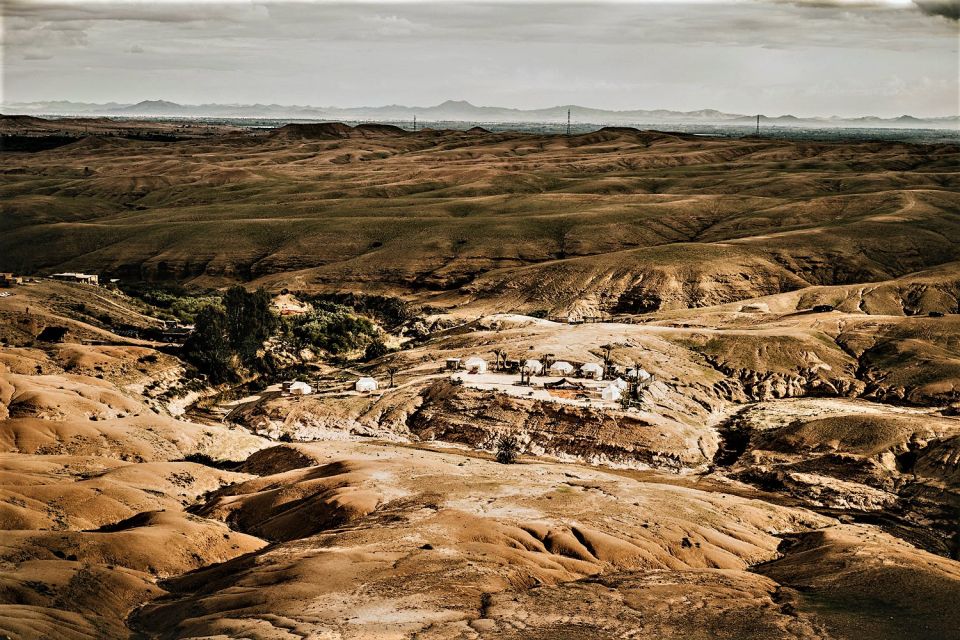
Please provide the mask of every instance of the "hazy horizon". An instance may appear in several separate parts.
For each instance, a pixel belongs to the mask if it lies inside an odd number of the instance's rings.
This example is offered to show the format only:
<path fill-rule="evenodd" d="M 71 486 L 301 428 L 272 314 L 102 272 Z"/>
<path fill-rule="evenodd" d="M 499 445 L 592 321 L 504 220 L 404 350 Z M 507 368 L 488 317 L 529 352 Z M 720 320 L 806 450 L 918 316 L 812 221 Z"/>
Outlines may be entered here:
<path fill-rule="evenodd" d="M 718 110 L 724 113 L 817 116 L 940 117 L 958 114 L 958 5 L 956 0 L 859 2 L 840 0 L 751 1 L 682 3 L 669 0 L 591 4 L 568 2 L 200 2 L 56 2 L 15 0 L 4 3 L 3 103 L 68 100 L 76 102 L 133 104 L 155 98 L 184 104 L 271 104 L 347 108 L 392 105 L 428 106 L 461 99 L 476 105 L 529 110 L 572 104 L 607 110 Z"/>
<path fill-rule="evenodd" d="M 795 116 L 801 119 L 847 119 L 871 117 L 880 117 L 884 119 L 894 119 L 901 116 L 911 116 L 920 119 L 938 119 L 960 117 L 960 113 L 927 114 L 903 113 L 891 116 L 878 116 L 874 113 L 862 113 L 848 116 L 828 115 L 812 115 L 801 113 L 737 113 L 714 108 L 708 105 L 698 109 L 682 110 L 663 107 L 612 109 L 602 106 L 587 104 L 554 104 L 528 108 L 521 108 L 509 105 L 477 104 L 469 100 L 459 99 L 448 99 L 436 104 L 402 104 L 395 102 L 379 104 L 335 105 L 267 103 L 217 102 L 193 103 L 182 103 L 161 97 L 148 97 L 141 100 L 130 102 L 115 100 L 108 100 L 101 102 L 84 102 L 65 99 L 7 102 L 0 103 L 4 105 L 22 104 L 69 103 L 78 105 L 119 106 L 135 106 L 145 103 L 157 103 L 166 102 L 185 107 L 223 106 L 228 107 L 252 107 L 256 106 L 339 111 L 387 109 L 386 108 L 410 109 L 413 115 L 417 109 L 426 111 L 454 103 L 480 109 L 495 109 L 527 113 L 567 108 L 581 108 L 592 112 L 599 111 L 614 113 L 625 113 L 637 111 L 658 111 L 678 113 L 716 112 L 725 115 L 752 117 L 756 115 L 773 119 L 786 116 Z"/>

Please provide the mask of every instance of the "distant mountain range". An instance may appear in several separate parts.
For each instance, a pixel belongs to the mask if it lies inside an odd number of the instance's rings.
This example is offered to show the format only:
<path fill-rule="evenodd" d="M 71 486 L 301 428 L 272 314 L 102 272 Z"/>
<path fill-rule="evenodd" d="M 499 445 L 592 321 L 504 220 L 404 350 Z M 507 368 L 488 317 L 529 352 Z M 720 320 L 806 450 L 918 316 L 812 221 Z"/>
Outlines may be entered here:
<path fill-rule="evenodd" d="M 627 125 L 686 124 L 750 125 L 756 122 L 756 115 L 726 113 L 711 109 L 684 112 L 660 109 L 616 111 L 569 105 L 529 110 L 500 107 L 476 106 L 468 102 L 450 100 L 434 106 L 422 107 L 397 105 L 343 108 L 269 104 L 216 104 L 186 105 L 164 100 L 148 100 L 133 104 L 113 103 L 83 103 L 66 101 L 11 103 L 0 106 L 3 113 L 33 115 L 154 117 L 286 119 L 366 121 L 411 121 L 415 115 L 420 122 L 450 121 L 492 123 L 540 122 L 549 123 L 566 122 L 568 109 L 574 121 L 580 123 Z M 882 118 L 873 116 L 853 117 L 798 117 L 793 115 L 771 116 L 760 115 L 761 124 L 783 126 L 893 127 L 904 128 L 922 127 L 955 129 L 960 127 L 960 116 L 922 118 L 906 115 L 893 118 Z"/>

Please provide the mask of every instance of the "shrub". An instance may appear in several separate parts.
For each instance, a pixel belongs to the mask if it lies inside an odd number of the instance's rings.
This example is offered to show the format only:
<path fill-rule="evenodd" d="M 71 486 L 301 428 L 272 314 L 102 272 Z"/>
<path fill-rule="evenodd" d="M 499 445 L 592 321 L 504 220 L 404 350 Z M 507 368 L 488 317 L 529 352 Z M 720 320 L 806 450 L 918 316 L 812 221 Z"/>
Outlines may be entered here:
<path fill-rule="evenodd" d="M 177 320 L 186 324 L 195 323 L 197 315 L 206 306 L 221 304 L 221 296 L 213 292 L 192 292 L 178 285 L 121 284 L 121 289 L 125 294 L 141 302 L 145 312 L 160 318 L 168 320 Z"/>
<path fill-rule="evenodd" d="M 394 329 L 417 317 L 421 310 L 399 298 L 372 294 L 342 293 L 328 293 L 313 296 L 309 298 L 315 307 L 322 307 L 330 304 L 347 308 L 355 313 L 371 317 L 388 329 Z"/>
<path fill-rule="evenodd" d="M 345 353 L 364 347 L 376 339 L 380 333 L 375 324 L 368 319 L 354 314 L 350 308 L 334 303 L 325 302 L 316 305 L 313 312 L 296 317 L 290 329 L 295 339 L 303 346 L 322 349 L 334 355 Z"/>
<path fill-rule="evenodd" d="M 390 351 L 386 344 L 379 338 L 376 338 L 367 345 L 364 354 L 364 360 L 372 360 L 384 356 Z"/>
<path fill-rule="evenodd" d="M 502 436 L 497 440 L 496 451 L 496 460 L 502 464 L 514 464 L 519 456 L 519 441 L 513 436 Z"/>

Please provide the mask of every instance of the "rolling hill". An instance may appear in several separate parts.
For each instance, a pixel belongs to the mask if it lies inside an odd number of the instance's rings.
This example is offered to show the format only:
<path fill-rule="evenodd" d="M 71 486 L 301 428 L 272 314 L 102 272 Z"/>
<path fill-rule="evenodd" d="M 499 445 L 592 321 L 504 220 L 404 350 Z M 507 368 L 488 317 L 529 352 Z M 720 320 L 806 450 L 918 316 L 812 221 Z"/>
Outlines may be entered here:
<path fill-rule="evenodd" d="M 415 133 L 387 125 L 291 124 L 268 132 L 224 130 L 166 143 L 99 134 L 39 153 L 4 153 L 0 269 L 35 274 L 76 268 L 131 280 L 172 280 L 207 286 L 237 281 L 310 290 L 377 290 L 455 305 L 491 302 L 524 310 L 632 313 L 718 304 L 807 288 L 885 282 L 960 259 L 960 146 L 882 142 L 802 142 L 754 138 L 718 138 L 616 127 L 576 136 L 423 129 Z"/>

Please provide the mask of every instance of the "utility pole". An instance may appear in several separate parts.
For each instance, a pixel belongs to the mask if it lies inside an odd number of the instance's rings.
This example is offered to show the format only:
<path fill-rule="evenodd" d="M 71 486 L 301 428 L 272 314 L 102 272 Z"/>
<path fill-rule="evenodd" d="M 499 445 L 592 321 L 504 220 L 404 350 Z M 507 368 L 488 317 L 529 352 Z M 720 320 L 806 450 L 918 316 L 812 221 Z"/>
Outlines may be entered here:
<path fill-rule="evenodd" d="M 759 138 L 760 132 L 760 115 L 758 114 L 756 118 L 756 136 L 758 136 Z"/>
<path fill-rule="evenodd" d="M 566 135 L 568 138 L 571 134 L 571 111 L 568 107 L 567 118 Z"/>
<path fill-rule="evenodd" d="M 417 130 L 417 126 L 416 115 L 414 115 L 413 118 L 413 131 L 416 132 Z"/>

